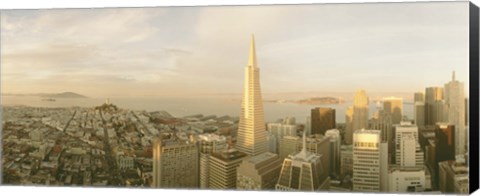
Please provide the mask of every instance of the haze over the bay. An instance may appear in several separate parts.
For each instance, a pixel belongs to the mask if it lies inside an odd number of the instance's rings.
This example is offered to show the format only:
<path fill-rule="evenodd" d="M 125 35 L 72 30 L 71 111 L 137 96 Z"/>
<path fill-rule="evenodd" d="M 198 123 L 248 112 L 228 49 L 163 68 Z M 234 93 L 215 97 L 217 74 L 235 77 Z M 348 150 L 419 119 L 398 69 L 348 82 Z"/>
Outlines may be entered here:
<path fill-rule="evenodd" d="M 445 2 L 441 3 L 417 3 L 346 4 L 271 6 L 185 7 L 29 10 L 1 10 L 1 93 L 56 93 L 69 91 L 92 97 L 132 96 L 136 97 L 235 94 L 241 95 L 243 85 L 244 69 L 247 61 L 250 36 L 254 32 L 260 74 L 262 91 L 265 95 L 283 93 L 308 92 L 312 94 L 327 92 L 333 95 L 337 92 L 353 92 L 360 88 L 381 94 L 410 94 L 417 91 L 424 92 L 425 87 L 442 86 L 450 80 L 452 71 L 456 71 L 456 78 L 465 84 L 466 94 L 468 98 L 468 9 L 467 2 Z"/>

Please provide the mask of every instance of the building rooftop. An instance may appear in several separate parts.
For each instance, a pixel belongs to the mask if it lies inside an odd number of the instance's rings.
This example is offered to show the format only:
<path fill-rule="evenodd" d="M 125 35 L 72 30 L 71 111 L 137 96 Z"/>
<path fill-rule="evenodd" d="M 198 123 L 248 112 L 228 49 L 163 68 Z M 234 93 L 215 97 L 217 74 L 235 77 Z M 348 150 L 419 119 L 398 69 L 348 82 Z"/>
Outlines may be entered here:
<path fill-rule="evenodd" d="M 278 155 L 273 153 L 267 152 L 260 154 L 256 156 L 250 158 L 248 161 L 253 164 L 257 164 L 264 161 L 272 158 L 278 156 Z"/>
<path fill-rule="evenodd" d="M 229 149 L 219 152 L 215 152 L 211 154 L 211 156 L 227 162 L 228 161 L 238 160 L 239 159 L 247 156 L 248 155 L 244 153 L 232 148 L 233 149 Z"/>
<path fill-rule="evenodd" d="M 221 136 L 216 134 L 206 133 L 208 134 L 204 134 L 198 135 L 199 140 L 210 142 L 213 141 L 225 142 L 226 141 L 226 137 L 225 136 Z"/>

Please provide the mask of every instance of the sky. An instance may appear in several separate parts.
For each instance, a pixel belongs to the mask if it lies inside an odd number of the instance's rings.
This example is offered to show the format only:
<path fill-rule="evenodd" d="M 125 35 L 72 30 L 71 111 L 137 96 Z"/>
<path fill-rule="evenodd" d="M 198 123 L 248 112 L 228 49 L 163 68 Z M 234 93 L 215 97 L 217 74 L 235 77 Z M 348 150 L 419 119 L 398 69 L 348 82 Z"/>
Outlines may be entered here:
<path fill-rule="evenodd" d="M 450 80 L 452 71 L 456 71 L 456 78 L 468 88 L 468 2 L 448 2 L 426 3 L 414 3 L 322 4 L 316 5 L 177 7 L 138 8 L 2 10 L 0 14 L 1 42 L 1 93 L 54 93 L 72 91 L 91 97 L 120 96 L 193 96 L 241 93 L 251 35 L 255 34 L 257 60 L 260 71 L 262 93 L 315 92 L 353 92 L 364 88 L 367 92 L 411 92 L 424 91 L 425 87 L 442 86 Z"/>

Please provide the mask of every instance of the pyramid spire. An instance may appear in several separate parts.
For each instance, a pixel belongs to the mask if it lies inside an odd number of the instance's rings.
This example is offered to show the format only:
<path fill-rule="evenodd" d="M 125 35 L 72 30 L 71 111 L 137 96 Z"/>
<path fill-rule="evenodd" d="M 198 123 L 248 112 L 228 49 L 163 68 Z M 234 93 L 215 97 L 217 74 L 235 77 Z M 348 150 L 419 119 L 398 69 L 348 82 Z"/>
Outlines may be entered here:
<path fill-rule="evenodd" d="M 306 142 L 306 131 L 303 132 L 302 143 L 302 149 L 298 154 L 297 156 L 305 160 L 307 159 L 307 155 Z"/>
<path fill-rule="evenodd" d="M 256 55 L 255 48 L 255 43 L 254 34 L 252 34 L 251 37 L 250 50 L 249 55 L 248 66 L 250 66 L 257 67 Z"/>
<path fill-rule="evenodd" d="M 455 71 L 453 71 L 452 76 L 452 81 L 455 81 Z"/>

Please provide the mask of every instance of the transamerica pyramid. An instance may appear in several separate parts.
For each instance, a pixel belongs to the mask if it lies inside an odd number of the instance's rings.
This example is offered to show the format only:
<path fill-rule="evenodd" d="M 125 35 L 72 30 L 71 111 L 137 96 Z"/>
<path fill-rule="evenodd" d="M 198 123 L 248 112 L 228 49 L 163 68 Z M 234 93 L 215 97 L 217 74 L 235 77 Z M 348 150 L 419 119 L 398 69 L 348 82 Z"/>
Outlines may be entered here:
<path fill-rule="evenodd" d="M 260 81 L 259 70 L 256 57 L 254 36 L 252 35 L 248 62 L 245 68 L 245 72 L 243 96 L 241 107 L 241 112 L 239 122 L 239 128 L 237 134 L 236 148 L 240 151 L 252 156 L 267 152 L 267 142 L 263 106 L 260 85 Z"/>

